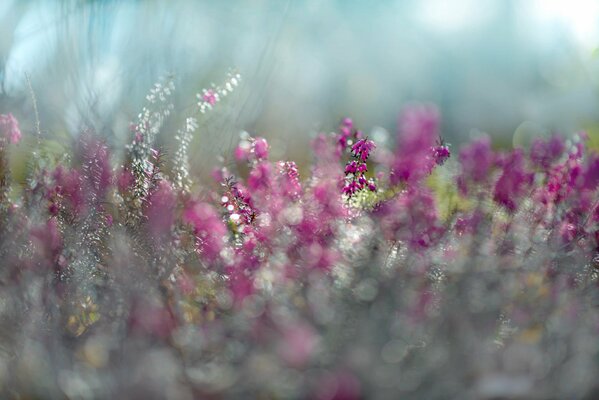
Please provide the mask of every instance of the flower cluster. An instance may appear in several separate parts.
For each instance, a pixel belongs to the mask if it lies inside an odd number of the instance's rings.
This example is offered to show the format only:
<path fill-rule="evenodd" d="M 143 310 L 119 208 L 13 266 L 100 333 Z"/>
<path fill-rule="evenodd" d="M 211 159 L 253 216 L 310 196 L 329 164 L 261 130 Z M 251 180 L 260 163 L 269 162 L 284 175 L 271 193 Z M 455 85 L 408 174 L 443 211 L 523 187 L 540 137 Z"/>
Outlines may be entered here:
<path fill-rule="evenodd" d="M 0 113 L 0 146 L 3 142 L 8 141 L 11 143 L 15 144 L 19 142 L 21 138 L 21 132 L 19 126 L 18 120 L 10 113 L 6 115 Z"/>
<path fill-rule="evenodd" d="M 345 167 L 345 172 L 346 178 L 343 193 L 350 198 L 357 192 L 366 188 L 372 192 L 376 192 L 376 186 L 373 179 L 366 179 L 365 175 L 367 171 L 367 164 L 366 162 L 371 152 L 375 146 L 374 142 L 366 138 L 360 139 L 351 147 L 351 152 L 354 159 L 347 163 Z"/>
<path fill-rule="evenodd" d="M 212 84 L 210 88 L 202 89 L 202 92 L 197 94 L 196 96 L 198 100 L 198 105 L 200 113 L 204 113 L 210 110 L 220 101 L 234 90 L 234 88 L 238 86 L 242 76 L 239 73 L 229 72 L 228 77 L 224 84 L 219 86 Z"/>
<path fill-rule="evenodd" d="M 166 81 L 153 88 L 131 132 L 131 144 L 122 160 L 107 144 L 89 132 L 79 135 L 70 157 L 38 159 L 23 184 L 11 180 L 7 142 L 18 142 L 22 133 L 12 114 L 0 115 L 0 348 L 0 393 L 7 398 L 307 398 L 332 399 L 387 398 L 547 398 L 594 398 L 598 392 L 599 354 L 596 337 L 599 332 L 599 156 L 584 133 L 535 139 L 529 148 L 497 149 L 486 135 L 465 144 L 454 158 L 440 138 L 440 112 L 432 105 L 410 105 L 401 114 L 394 148 L 386 150 L 356 129 L 352 120 L 345 118 L 336 133 L 319 135 L 313 140 L 314 158 L 311 166 L 275 159 L 267 139 L 243 133 L 229 163 L 215 167 L 212 183 L 200 184 L 189 171 L 187 148 L 201 121 L 190 115 L 182 116 L 185 126 L 178 133 L 179 149 L 171 160 L 155 140 L 173 110 L 168 99 L 174 87 Z M 222 88 L 205 89 L 200 96 L 199 111 L 207 111 L 237 84 L 239 77 L 232 74 Z"/>

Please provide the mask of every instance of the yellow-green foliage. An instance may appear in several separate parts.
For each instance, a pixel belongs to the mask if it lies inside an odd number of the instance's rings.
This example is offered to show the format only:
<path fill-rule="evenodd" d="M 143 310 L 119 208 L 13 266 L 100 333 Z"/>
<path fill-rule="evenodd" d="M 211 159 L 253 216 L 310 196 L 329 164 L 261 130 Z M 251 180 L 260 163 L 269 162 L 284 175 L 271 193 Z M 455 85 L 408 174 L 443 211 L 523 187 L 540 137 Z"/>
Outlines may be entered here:
<path fill-rule="evenodd" d="M 449 178 L 438 169 L 435 169 L 426 181 L 427 186 L 432 190 L 440 219 L 444 222 L 448 221 L 457 211 L 466 211 L 472 208 L 472 205 L 470 200 L 460 195 L 454 180 Z"/>

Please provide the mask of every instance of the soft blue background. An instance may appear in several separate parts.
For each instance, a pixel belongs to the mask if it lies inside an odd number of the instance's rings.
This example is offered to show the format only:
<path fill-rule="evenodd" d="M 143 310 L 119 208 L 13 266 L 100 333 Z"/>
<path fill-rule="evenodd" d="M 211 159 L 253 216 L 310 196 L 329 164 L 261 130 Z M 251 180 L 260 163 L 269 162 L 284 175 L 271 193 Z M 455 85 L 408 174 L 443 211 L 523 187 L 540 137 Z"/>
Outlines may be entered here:
<path fill-rule="evenodd" d="M 201 122 L 201 140 L 194 142 L 199 159 L 212 163 L 210 157 L 228 151 L 241 129 L 270 138 L 277 152 L 302 156 L 311 133 L 334 129 L 341 116 L 351 115 L 367 133 L 375 129 L 382 140 L 386 130 L 392 138 L 399 109 L 409 100 L 437 102 L 443 113 L 444 136 L 455 144 L 480 131 L 488 132 L 509 145 L 515 133 L 526 136 L 558 130 L 566 133 L 597 122 L 599 58 L 594 55 L 599 41 L 599 0 L 516 0 L 292 1 L 277 0 L 229 1 L 0 1 L 0 45 L 2 89 L 0 112 L 12 111 L 22 119 L 25 130 L 32 130 L 31 106 L 23 75 L 29 72 L 40 105 L 43 132 L 50 136 L 63 131 L 74 137 L 83 127 L 92 127 L 117 145 L 128 141 L 127 123 L 134 118 L 148 89 L 161 74 L 175 73 L 178 90 L 175 105 L 190 112 L 195 92 L 224 76 L 228 67 L 235 67 L 244 75 L 243 87 L 216 112 Z M 179 121 L 175 117 L 160 139 L 167 148 L 172 144 L 170 138 Z"/>

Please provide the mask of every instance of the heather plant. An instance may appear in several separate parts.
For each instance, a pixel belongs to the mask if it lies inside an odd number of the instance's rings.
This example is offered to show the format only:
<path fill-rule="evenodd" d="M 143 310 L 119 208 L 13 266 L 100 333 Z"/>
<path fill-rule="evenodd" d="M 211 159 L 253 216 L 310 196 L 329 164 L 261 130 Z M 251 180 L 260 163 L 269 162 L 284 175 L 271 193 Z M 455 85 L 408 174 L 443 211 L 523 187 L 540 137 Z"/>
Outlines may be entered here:
<path fill-rule="evenodd" d="M 240 83 L 240 75 L 231 72 L 222 85 L 201 90 L 193 112 L 181 116 L 184 126 L 175 132 L 178 147 L 170 156 L 156 141 L 167 119 L 178 113 L 168 100 L 175 88 L 172 78 L 156 83 L 130 130 L 131 140 L 123 160 L 115 160 L 112 149 L 92 132 L 82 132 L 68 157 L 36 156 L 24 187 L 10 181 L 8 156 L 23 134 L 13 114 L 0 115 L 0 322 L 0 381 L 4 398 L 173 398 L 311 398 L 322 399 L 411 398 L 517 399 L 524 398 L 594 398 L 598 395 L 599 349 L 598 271 L 599 261 L 599 155 L 587 149 L 585 133 L 536 139 L 529 148 L 496 150 L 486 135 L 464 145 L 455 157 L 441 138 L 439 109 L 429 104 L 410 105 L 401 113 L 394 148 L 385 149 L 357 129 L 349 117 L 342 120 L 337 132 L 317 135 L 313 141 L 313 162 L 306 177 L 292 160 L 272 160 L 268 140 L 243 133 L 233 153 L 235 162 L 214 168 L 212 184 L 195 181 L 189 169 L 189 147 L 205 113 L 218 111 L 218 104 Z"/>

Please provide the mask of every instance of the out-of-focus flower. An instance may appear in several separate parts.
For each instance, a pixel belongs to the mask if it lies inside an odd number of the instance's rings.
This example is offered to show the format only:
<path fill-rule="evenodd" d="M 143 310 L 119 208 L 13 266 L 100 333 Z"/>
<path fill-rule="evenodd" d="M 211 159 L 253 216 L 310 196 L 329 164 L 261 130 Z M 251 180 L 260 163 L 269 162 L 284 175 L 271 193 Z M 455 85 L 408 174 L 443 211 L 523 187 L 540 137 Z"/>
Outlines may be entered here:
<path fill-rule="evenodd" d="M 0 114 L 0 130 L 1 136 L 4 140 L 8 140 L 9 142 L 14 144 L 18 143 L 21 139 L 22 134 L 20 130 L 18 120 L 14 117 L 12 113 L 7 114 Z"/>
<path fill-rule="evenodd" d="M 527 171 L 525 167 L 525 161 L 523 153 L 520 149 L 515 149 L 509 156 L 503 168 L 503 172 L 495 185 L 493 197 L 498 204 L 505 206 L 508 210 L 513 212 L 517 209 L 522 198 L 529 192 L 533 179 L 533 174 Z"/>
<path fill-rule="evenodd" d="M 459 160 L 461 169 L 461 173 L 458 177 L 458 187 L 463 194 L 467 194 L 468 188 L 472 185 L 478 185 L 487 182 L 490 178 L 489 174 L 491 169 L 495 162 L 495 156 L 491 148 L 491 142 L 489 136 L 483 136 L 463 147 L 459 154 Z"/>
<path fill-rule="evenodd" d="M 436 107 L 429 105 L 414 105 L 404 109 L 399 120 L 399 131 L 397 149 L 396 154 L 391 166 L 390 182 L 394 185 L 404 182 L 414 185 L 429 174 L 434 166 L 436 160 L 432 157 L 431 150 L 439 136 L 439 113 Z"/>
<path fill-rule="evenodd" d="M 553 135 L 550 139 L 546 140 L 539 138 L 534 139 L 531 145 L 530 154 L 530 158 L 534 165 L 545 170 L 549 168 L 553 162 L 557 160 L 563 153 L 565 149 L 565 145 L 563 139 L 557 135 Z"/>
<path fill-rule="evenodd" d="M 227 230 L 215 209 L 210 205 L 206 203 L 197 201 L 190 201 L 185 208 L 183 215 L 183 221 L 190 224 L 194 229 L 194 233 L 196 236 L 198 249 L 201 255 L 211 262 L 216 260 L 224 245 L 223 238 Z"/>
<path fill-rule="evenodd" d="M 170 183 L 165 180 L 160 180 L 156 188 L 148 197 L 145 212 L 149 229 L 152 236 L 159 238 L 165 235 L 170 231 L 175 219 L 174 213 L 176 205 L 176 196 Z"/>

